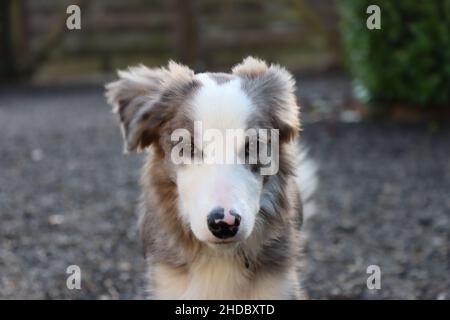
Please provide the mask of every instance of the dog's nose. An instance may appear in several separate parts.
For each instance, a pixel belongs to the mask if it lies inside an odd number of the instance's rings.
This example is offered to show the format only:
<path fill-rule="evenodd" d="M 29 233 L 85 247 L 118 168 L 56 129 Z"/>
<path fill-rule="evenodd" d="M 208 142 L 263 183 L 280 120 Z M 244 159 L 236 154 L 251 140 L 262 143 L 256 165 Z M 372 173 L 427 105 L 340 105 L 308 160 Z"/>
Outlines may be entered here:
<path fill-rule="evenodd" d="M 233 210 L 225 211 L 223 207 L 219 207 L 212 210 L 209 214 L 207 218 L 208 227 L 212 234 L 216 237 L 220 239 L 226 239 L 235 236 L 239 228 L 241 217 L 238 213 Z"/>

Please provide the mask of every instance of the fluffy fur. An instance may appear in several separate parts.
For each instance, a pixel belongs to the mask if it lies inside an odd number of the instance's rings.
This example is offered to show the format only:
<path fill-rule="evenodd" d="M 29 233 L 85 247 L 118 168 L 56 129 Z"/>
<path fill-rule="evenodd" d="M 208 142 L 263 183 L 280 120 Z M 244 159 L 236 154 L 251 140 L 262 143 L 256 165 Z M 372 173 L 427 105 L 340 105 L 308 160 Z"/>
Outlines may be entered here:
<path fill-rule="evenodd" d="M 299 230 L 302 220 L 301 191 L 309 200 L 315 188 L 315 167 L 306 157 L 304 150 L 299 150 L 297 138 L 300 127 L 299 110 L 295 97 L 295 83 L 293 77 L 284 68 L 250 57 L 232 69 L 232 73 L 212 73 L 196 74 L 188 68 L 172 62 L 165 68 L 149 69 L 142 66 L 119 72 L 119 80 L 107 85 L 107 99 L 119 116 L 127 151 L 148 150 L 141 178 L 142 192 L 140 204 L 140 233 L 148 266 L 150 297 L 160 299 L 296 299 L 304 297 L 299 281 L 301 244 Z M 175 129 L 182 128 L 193 133 L 193 121 L 201 120 L 204 126 L 222 131 L 231 128 L 274 128 L 279 130 L 280 145 L 277 174 L 264 177 L 255 173 L 249 165 L 175 165 L 169 157 L 173 144 L 169 136 Z M 239 232 L 232 243 L 217 242 L 208 230 L 205 219 L 208 211 L 217 205 L 238 210 L 243 217 Z M 246 140 L 238 138 L 238 148 L 242 148 Z M 209 152 L 205 147 L 202 152 Z"/>

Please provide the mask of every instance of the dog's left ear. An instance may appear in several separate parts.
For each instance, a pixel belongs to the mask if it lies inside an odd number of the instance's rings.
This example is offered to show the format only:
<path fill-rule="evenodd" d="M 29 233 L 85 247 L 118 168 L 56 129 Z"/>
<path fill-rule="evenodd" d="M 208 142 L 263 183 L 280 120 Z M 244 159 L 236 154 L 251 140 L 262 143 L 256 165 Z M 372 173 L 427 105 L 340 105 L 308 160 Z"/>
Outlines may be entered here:
<path fill-rule="evenodd" d="M 113 106 L 115 111 L 119 116 L 123 135 L 126 147 L 126 151 L 132 151 L 141 150 L 145 148 L 155 141 L 159 136 L 160 129 L 164 123 L 174 116 L 175 113 L 187 96 L 197 84 L 194 78 L 194 72 L 188 68 L 170 61 L 167 68 L 160 68 L 150 69 L 142 65 L 118 72 L 119 80 L 106 85 L 106 96 L 109 104 Z"/>
<path fill-rule="evenodd" d="M 295 81 L 292 75 L 284 68 L 278 65 L 271 64 L 270 67 L 262 60 L 251 57 L 248 57 L 232 69 L 233 74 L 238 75 L 243 81 L 243 85 L 245 90 L 260 109 L 267 114 L 268 118 L 271 119 L 273 127 L 279 130 L 281 141 L 287 141 L 297 136 L 300 129 L 299 108 L 295 94 Z"/>

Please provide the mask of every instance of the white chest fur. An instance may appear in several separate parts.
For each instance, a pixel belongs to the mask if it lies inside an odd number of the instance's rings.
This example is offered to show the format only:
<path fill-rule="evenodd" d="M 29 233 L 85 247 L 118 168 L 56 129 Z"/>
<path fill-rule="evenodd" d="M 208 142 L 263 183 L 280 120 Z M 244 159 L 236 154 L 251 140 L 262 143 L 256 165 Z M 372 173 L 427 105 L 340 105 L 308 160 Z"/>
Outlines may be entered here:
<path fill-rule="evenodd" d="M 232 256 L 215 256 L 205 255 L 200 257 L 192 264 L 188 271 L 182 271 L 160 264 L 153 266 L 150 271 L 150 277 L 152 277 L 152 293 L 154 298 L 161 299 L 281 299 L 291 299 L 297 291 L 297 276 L 294 269 L 284 273 L 273 275 L 254 275 L 247 269 L 242 261 Z"/>

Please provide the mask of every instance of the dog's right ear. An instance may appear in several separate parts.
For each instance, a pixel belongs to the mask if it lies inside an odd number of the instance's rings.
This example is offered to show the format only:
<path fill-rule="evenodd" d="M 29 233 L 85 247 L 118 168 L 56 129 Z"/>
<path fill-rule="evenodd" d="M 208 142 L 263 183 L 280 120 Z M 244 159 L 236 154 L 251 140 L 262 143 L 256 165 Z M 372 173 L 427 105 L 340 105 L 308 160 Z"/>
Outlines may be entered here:
<path fill-rule="evenodd" d="M 147 147 L 158 138 L 160 129 L 163 124 L 172 117 L 180 105 L 191 91 L 198 85 L 194 78 L 194 72 L 187 67 L 170 61 L 167 68 L 160 68 L 150 69 L 142 65 L 118 72 L 119 80 L 106 85 L 106 95 L 108 103 L 114 107 L 113 111 L 119 115 L 126 151 L 139 151 Z"/>

